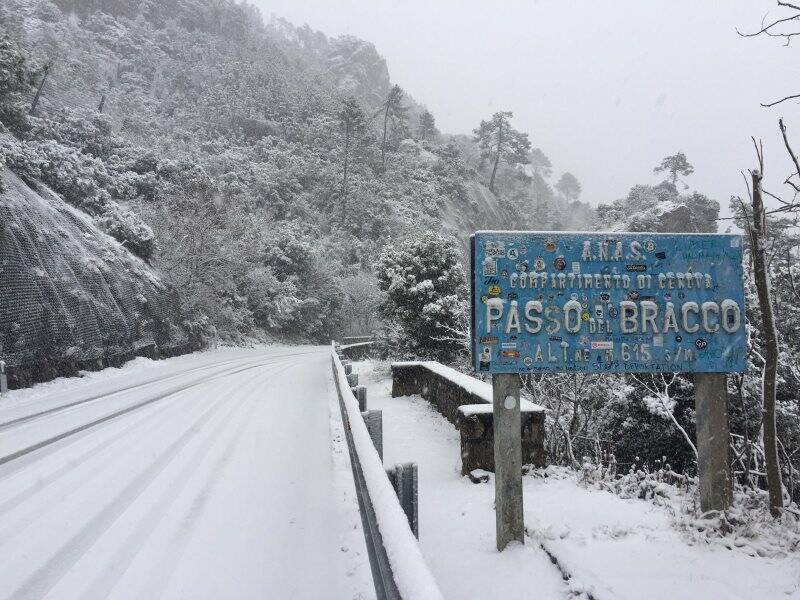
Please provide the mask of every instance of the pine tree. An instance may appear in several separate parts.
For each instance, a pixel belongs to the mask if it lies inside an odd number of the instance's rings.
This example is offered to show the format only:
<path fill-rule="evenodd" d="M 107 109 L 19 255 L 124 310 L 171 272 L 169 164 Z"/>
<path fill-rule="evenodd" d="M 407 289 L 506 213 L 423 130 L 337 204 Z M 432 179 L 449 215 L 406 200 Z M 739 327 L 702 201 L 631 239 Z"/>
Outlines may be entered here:
<path fill-rule="evenodd" d="M 673 186 L 677 184 L 679 174 L 685 177 L 691 175 L 694 171 L 694 167 L 688 161 L 684 153 L 680 152 L 679 153 L 665 157 L 662 161 L 660 165 L 654 168 L 654 173 L 666 172 L 670 174 L 670 179 Z"/>
<path fill-rule="evenodd" d="M 556 189 L 567 202 L 571 202 L 577 200 L 581 193 L 581 185 L 577 178 L 569 172 L 564 172 L 555 186 Z"/>
<path fill-rule="evenodd" d="M 387 135 L 390 122 L 394 122 L 394 124 L 404 124 L 407 117 L 407 108 L 403 104 L 404 92 L 398 85 L 394 85 L 382 105 L 381 112 L 383 112 L 383 131 L 381 147 L 381 156 L 382 168 L 385 172 L 386 164 L 386 157 Z"/>
<path fill-rule="evenodd" d="M 343 224 L 346 218 L 349 167 L 352 148 L 361 142 L 367 130 L 367 122 L 366 117 L 357 100 L 352 96 L 343 101 L 342 107 L 338 113 L 338 117 L 342 127 L 344 135 L 342 154 L 342 176 L 341 183 L 342 213 L 341 218 Z"/>
<path fill-rule="evenodd" d="M 552 173 L 552 164 L 549 158 L 540 148 L 533 148 L 529 155 L 529 163 L 534 174 L 538 175 L 544 178 L 549 178 Z"/>
<path fill-rule="evenodd" d="M 417 133 L 420 140 L 431 140 L 438 136 L 439 132 L 436 126 L 433 114 L 427 109 L 426 109 L 421 113 Z"/>
<path fill-rule="evenodd" d="M 490 121 L 481 121 L 479 127 L 474 130 L 475 139 L 482 151 L 482 157 L 493 161 L 493 165 L 488 188 L 494 192 L 494 185 L 499 163 L 502 161 L 512 166 L 516 166 L 528 163 L 531 144 L 526 133 L 519 132 L 511 127 L 509 122 L 513 115 L 510 111 L 495 112 Z"/>

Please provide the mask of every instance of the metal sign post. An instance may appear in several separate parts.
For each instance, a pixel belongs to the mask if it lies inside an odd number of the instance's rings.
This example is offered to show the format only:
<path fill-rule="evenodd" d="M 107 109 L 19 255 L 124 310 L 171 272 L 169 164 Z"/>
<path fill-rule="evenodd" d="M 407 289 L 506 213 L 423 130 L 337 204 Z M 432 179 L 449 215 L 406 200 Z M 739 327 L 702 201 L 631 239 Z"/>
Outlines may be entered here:
<path fill-rule="evenodd" d="M 494 437 L 496 536 L 497 550 L 502 551 L 510 541 L 524 542 L 522 471 L 520 396 L 520 379 L 518 374 L 496 374 L 492 376 L 493 388 L 493 415 Z"/>
<path fill-rule="evenodd" d="M 485 232 L 476 232 L 471 238 L 472 350 L 474 368 L 493 375 L 497 526 L 498 549 L 522 535 L 522 496 L 519 429 L 519 373 L 695 373 L 701 506 L 704 511 L 726 509 L 730 502 L 730 469 L 728 461 L 727 395 L 725 373 L 746 370 L 746 338 L 742 273 L 742 237 L 729 234 L 688 234 L 565 232 Z"/>
<path fill-rule="evenodd" d="M 722 511 L 728 508 L 732 501 L 732 485 L 729 455 L 729 433 L 727 395 L 727 376 L 723 373 L 696 373 L 694 377 L 694 390 L 696 414 L 696 430 L 698 457 L 698 469 L 701 512 Z"/>

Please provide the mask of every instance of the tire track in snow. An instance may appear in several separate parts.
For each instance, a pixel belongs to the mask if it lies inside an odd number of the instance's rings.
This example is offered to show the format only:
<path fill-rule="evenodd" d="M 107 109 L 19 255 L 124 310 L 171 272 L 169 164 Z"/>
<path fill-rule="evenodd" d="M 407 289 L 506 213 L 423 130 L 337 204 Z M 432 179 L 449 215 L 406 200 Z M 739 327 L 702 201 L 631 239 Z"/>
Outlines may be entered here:
<path fill-rule="evenodd" d="M 156 384 L 160 384 L 173 379 L 178 378 L 200 371 L 210 370 L 228 364 L 263 360 L 263 357 L 247 356 L 195 367 L 161 377 L 152 378 L 146 381 L 103 393 L 94 395 L 41 411 L 19 417 L 0 423 L 0 431 L 11 428 L 79 406 L 85 404 L 110 397 L 119 394 Z M 270 356 L 270 359 L 276 359 L 314 353 L 316 352 L 304 352 Z"/>
<path fill-rule="evenodd" d="M 0 458 L 0 466 L 23 457 L 36 451 L 51 445 L 122 416 L 188 389 L 202 385 L 219 378 L 228 376 L 270 364 L 268 363 L 261 363 L 240 368 L 189 384 L 177 386 L 142 401 L 133 404 L 79 426 L 45 439 Z"/>
<path fill-rule="evenodd" d="M 81 454 L 68 460 L 57 469 L 42 477 L 37 477 L 33 482 L 22 489 L 15 495 L 0 503 L 0 517 L 5 516 L 22 504 L 48 489 L 67 475 L 72 473 L 74 469 L 99 456 L 103 452 L 112 448 L 129 442 L 132 435 L 139 433 L 144 422 L 138 421 L 130 424 L 117 435 L 110 437 L 102 442 L 91 447 Z M 168 405 L 163 405 L 145 417 L 145 419 L 154 419 L 160 416 L 172 406 Z M 18 471 L 12 471 L 10 475 L 4 474 L 0 481 L 7 481 L 29 465 L 17 465 L 12 463 L 12 466 L 19 466 Z M 160 427 L 149 428 L 149 432 L 159 432 L 168 425 L 159 423 Z M 6 538 L 10 533 L 6 530 L 0 529 L 0 540 Z M 93 475 L 100 475 L 101 471 L 92 471 Z"/>
<path fill-rule="evenodd" d="M 120 542 L 117 552 L 108 559 L 106 569 L 99 572 L 82 596 L 86 600 L 110 597 L 114 588 L 160 523 L 166 518 L 169 510 L 174 504 L 202 463 L 220 443 L 222 436 L 235 416 L 240 413 L 248 400 L 243 398 L 209 434 L 209 439 L 198 448 L 193 456 L 172 480 L 170 485 L 151 506 L 150 510 L 139 522 L 135 530 L 125 539 Z M 209 472 L 209 477 L 203 488 L 204 491 L 212 485 L 226 459 L 253 411 L 255 405 L 251 405 L 244 418 L 239 419 L 221 455 Z M 265 374 L 259 374 L 247 388 L 254 388 Z M 151 595 L 143 595 L 142 597 L 156 597 L 158 593 Z M 164 561 L 155 562 L 160 566 Z"/>
<path fill-rule="evenodd" d="M 29 503 L 17 502 L 8 512 L 0 513 L 0 543 L 8 544 L 7 540 L 19 539 L 28 531 L 40 527 L 41 520 L 46 522 L 53 503 L 71 503 L 70 511 L 79 512 L 76 507 L 80 502 L 82 492 L 86 489 L 96 489 L 95 482 L 100 481 L 99 488 L 103 490 L 108 486 L 104 482 L 110 479 L 113 486 L 117 460 L 125 465 L 125 448 L 121 456 L 114 454 L 112 462 L 106 457 L 99 456 L 94 465 L 74 465 L 74 461 L 68 461 L 63 473 L 54 483 L 58 483 L 58 479 L 67 478 L 67 484 L 41 487 L 28 496 Z M 154 427 L 146 429 L 146 433 L 133 442 L 131 448 L 153 448 L 175 425 L 175 420 L 181 422 L 181 415 L 175 415 L 170 419 L 158 422 Z M 202 415 L 207 407 L 199 406 L 194 415 Z M 68 518 L 78 521 L 86 518 L 79 514 Z M 60 522 L 46 524 L 56 529 L 61 526 Z M 141 423 L 137 422 L 135 425 L 142 434 Z M 127 480 L 122 480 L 117 487 L 124 486 Z M 187 421 L 192 415 L 184 416 Z"/>
<path fill-rule="evenodd" d="M 169 465 L 186 445 L 195 437 L 225 403 L 228 399 L 220 399 L 214 403 L 179 437 L 168 446 L 157 459 L 125 486 L 116 497 L 91 519 L 52 556 L 41 566 L 10 596 L 7 600 L 32 600 L 44 598 L 58 582 L 75 564 L 98 537 L 112 525 L 119 517 Z"/>
<path fill-rule="evenodd" d="M 155 377 L 139 383 L 128 385 L 118 389 L 96 394 L 44 410 L 14 418 L 4 422 L 0 422 L 0 431 L 17 426 L 29 421 L 33 420 L 101 399 L 105 399 L 115 395 L 160 383 L 198 371 L 210 369 L 214 367 L 244 360 L 253 360 L 253 357 L 241 357 L 241 358 L 195 367 L 164 376 Z M 36 401 L 37 404 L 47 402 L 46 398 Z"/>
<path fill-rule="evenodd" d="M 220 481 L 223 470 L 230 461 L 241 438 L 241 434 L 248 423 L 256 407 L 256 403 L 252 401 L 250 409 L 247 414 L 248 418 L 239 423 L 234 434 L 228 441 L 223 452 L 217 459 L 211 468 L 204 484 L 194 497 L 187 511 L 183 516 L 167 547 L 163 552 L 159 560 L 155 561 L 155 568 L 150 571 L 147 584 L 139 597 L 148 598 L 160 597 L 165 590 L 175 572 L 175 568 L 183 556 L 194 531 L 196 524 L 202 515 L 213 492 Z M 86 595 L 84 600 L 92 600 L 92 595 Z M 290 365 L 276 372 L 285 371 L 293 365 Z"/>
<path fill-rule="evenodd" d="M 176 405 L 165 403 L 139 421 L 132 423 L 116 434 L 90 447 L 82 453 L 69 459 L 59 468 L 43 477 L 39 477 L 32 483 L 10 498 L 0 503 L 0 516 L 6 514 L 24 502 L 47 489 L 72 472 L 77 465 L 82 465 L 93 459 L 102 460 L 102 452 L 124 445 L 128 440 L 130 436 L 139 432 L 141 427 L 147 427 L 146 423 L 163 416 L 165 412 L 176 407 Z M 170 426 L 168 422 L 159 421 L 156 428 L 147 428 L 151 432 L 160 430 Z M 30 465 L 20 465 L 18 470 L 10 471 L 12 475 Z M 100 471 L 95 470 L 90 472 L 90 477 L 101 475 Z M 0 477 L 0 481 L 8 479 L 9 473 L 3 473 Z M 258 377 L 271 374 L 275 371 L 271 370 L 263 373 L 258 373 Z M 7 532 L 0 531 L 0 539 L 6 537 Z M 279 368 L 283 361 L 277 364 Z M 277 365 L 268 365 L 272 367 Z"/>

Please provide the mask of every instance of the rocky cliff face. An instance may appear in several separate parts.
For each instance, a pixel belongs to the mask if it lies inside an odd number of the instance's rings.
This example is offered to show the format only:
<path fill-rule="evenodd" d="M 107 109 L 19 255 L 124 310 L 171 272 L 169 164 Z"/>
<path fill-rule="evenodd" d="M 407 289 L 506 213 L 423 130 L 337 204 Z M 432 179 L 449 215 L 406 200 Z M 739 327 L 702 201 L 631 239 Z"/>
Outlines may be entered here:
<path fill-rule="evenodd" d="M 313 70 L 328 78 L 334 87 L 344 95 L 352 95 L 369 107 L 376 108 L 385 100 L 392 85 L 387 63 L 373 44 L 353 36 L 328 37 L 324 33 L 312 30 L 308 25 L 297 27 L 282 18 L 273 18 L 266 27 L 271 38 L 287 55 L 300 61 L 305 68 Z M 405 103 L 410 109 L 410 117 L 414 120 L 420 111 L 420 106 L 406 94 Z"/>
<path fill-rule="evenodd" d="M 373 106 L 380 104 L 386 97 L 391 86 L 388 68 L 385 60 L 377 51 L 373 44 L 364 41 L 352 36 L 343 36 L 331 40 L 328 55 L 323 59 L 327 71 L 334 80 L 336 86 L 342 94 L 352 95 L 363 100 L 367 104 Z"/>
<path fill-rule="evenodd" d="M 162 281 L 158 274 L 114 239 L 100 231 L 87 215 L 72 207 L 47 188 L 34 191 L 8 169 L 0 171 L 4 189 L 0 194 L 0 279 L 3 291 L 0 295 L 0 357 L 9 367 L 11 386 L 18 387 L 87 369 L 119 364 L 135 355 L 172 355 L 196 349 L 202 344 L 199 336 L 192 336 L 192 326 L 183 314 L 177 292 Z"/>

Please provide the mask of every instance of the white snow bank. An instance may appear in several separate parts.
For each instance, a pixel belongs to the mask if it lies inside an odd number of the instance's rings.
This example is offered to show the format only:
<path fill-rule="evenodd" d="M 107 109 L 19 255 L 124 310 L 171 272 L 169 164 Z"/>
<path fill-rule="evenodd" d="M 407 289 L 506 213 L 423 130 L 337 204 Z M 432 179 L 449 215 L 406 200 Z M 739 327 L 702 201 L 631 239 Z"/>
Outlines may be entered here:
<path fill-rule="evenodd" d="M 463 405 L 458 408 L 458 411 L 466 417 L 481 414 L 493 414 L 493 404 L 473 404 L 471 405 Z M 523 404 L 521 407 L 521 412 L 540 412 L 540 407 L 534 404 L 534 408 L 524 406 L 525 401 L 523 400 Z M 528 402 L 528 404 L 533 404 L 533 403 Z"/>
<path fill-rule="evenodd" d="M 419 366 L 427 369 L 435 373 L 460 387 L 466 391 L 478 397 L 487 403 L 491 405 L 493 401 L 492 385 L 460 372 L 452 368 L 435 361 L 408 361 L 392 363 L 392 366 L 404 367 Z M 524 399 L 521 399 L 521 410 L 531 412 L 544 412 L 544 407 Z"/>
<path fill-rule="evenodd" d="M 770 598 L 800 599 L 800 563 L 797 556 L 778 558 L 751 557 L 735 549 L 728 549 L 715 544 L 700 543 L 676 530 L 673 523 L 674 508 L 657 506 L 646 500 L 621 498 L 609 492 L 583 487 L 578 481 L 575 473 L 562 468 L 548 467 L 546 478 L 529 476 L 524 478 L 525 522 L 529 534 L 540 542 L 572 576 L 572 590 L 589 592 L 597 600 L 692 600 L 696 599 L 759 600 Z"/>
<path fill-rule="evenodd" d="M 443 593 L 447 598 L 477 600 L 565 600 L 572 598 L 560 574 L 537 544 L 513 545 L 501 553 L 496 551 L 493 474 L 485 473 L 488 483 L 477 485 L 462 477 L 459 454 L 460 436 L 452 424 L 427 401 L 417 396 L 391 397 L 392 381 L 380 364 L 373 361 L 362 361 L 353 366 L 359 370 L 359 381 L 366 383 L 369 408 L 383 410 L 384 426 L 384 459 L 387 464 L 409 461 L 417 462 L 419 471 L 419 512 L 420 548 Z"/>
<path fill-rule="evenodd" d="M 369 494 L 376 516 L 383 543 L 386 549 L 393 575 L 399 591 L 404 600 L 443 600 L 443 595 L 424 560 L 417 541 L 410 529 L 407 518 L 400 505 L 395 491 L 389 481 L 380 458 L 376 451 L 360 413 L 357 401 L 349 387 L 342 383 L 347 381 L 344 369 L 336 354 L 332 352 L 339 394 L 341 394 L 351 428 L 355 449 L 361 465 Z"/>
<path fill-rule="evenodd" d="M 459 434 L 428 402 L 415 396 L 391 398 L 392 380 L 368 360 L 355 366 L 372 375 L 366 379 L 370 408 L 384 410 L 384 450 L 386 463 L 413 460 L 419 464 L 420 547 L 444 593 L 453 598 L 586 598 L 585 591 L 597 600 L 800 600 L 800 554 L 796 551 L 770 556 L 748 555 L 748 548 L 766 545 L 759 531 L 753 530 L 754 539 L 731 539 L 731 548 L 701 532 L 691 536 L 676 519 L 677 506 L 670 502 L 663 506 L 634 497 L 626 499 L 578 481 L 577 473 L 554 466 L 523 477 L 526 543 L 499 553 L 495 551 L 494 481 L 491 473 L 486 484 L 474 484 L 461 476 L 458 461 L 451 458 L 460 446 Z M 540 542 L 572 577 L 563 583 L 559 572 L 540 549 Z"/>

